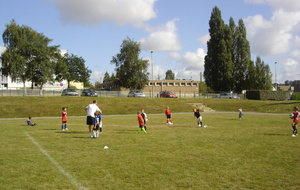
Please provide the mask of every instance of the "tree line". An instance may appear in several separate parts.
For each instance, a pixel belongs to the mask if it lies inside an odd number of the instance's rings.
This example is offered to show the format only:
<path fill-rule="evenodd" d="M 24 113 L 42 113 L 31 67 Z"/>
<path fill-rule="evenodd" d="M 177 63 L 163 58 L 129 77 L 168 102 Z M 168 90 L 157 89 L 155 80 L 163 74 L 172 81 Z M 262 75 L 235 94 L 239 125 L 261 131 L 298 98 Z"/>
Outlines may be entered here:
<path fill-rule="evenodd" d="M 233 91 L 240 92 L 243 90 L 250 90 L 257 89 L 270 90 L 272 87 L 272 75 L 270 71 L 269 65 L 265 64 L 263 60 L 259 57 L 256 58 L 255 63 L 251 60 L 250 44 L 246 38 L 246 29 L 242 18 L 238 22 L 237 26 L 231 16 L 229 21 L 229 25 L 225 25 L 221 15 L 221 11 L 216 7 L 214 7 L 209 21 L 209 29 L 210 39 L 207 43 L 207 55 L 205 56 L 204 75 L 206 85 L 215 91 Z"/>
<path fill-rule="evenodd" d="M 18 25 L 13 19 L 10 24 L 7 24 L 2 36 L 6 49 L 1 56 L 2 65 L 1 68 L 2 75 L 11 77 L 12 82 L 20 82 L 24 84 L 24 88 L 26 82 L 31 82 L 31 88 L 38 86 L 42 89 L 44 84 L 48 82 L 53 83 L 56 81 L 61 82 L 59 81 L 66 80 L 69 88 L 71 81 L 82 82 L 88 85 L 91 72 L 92 71 L 85 66 L 85 60 L 81 57 L 67 53 L 63 55 L 59 49 L 60 45 L 49 45 L 53 40 L 48 38 L 43 34 L 38 32 L 27 26 L 21 25 L 23 26 Z"/>

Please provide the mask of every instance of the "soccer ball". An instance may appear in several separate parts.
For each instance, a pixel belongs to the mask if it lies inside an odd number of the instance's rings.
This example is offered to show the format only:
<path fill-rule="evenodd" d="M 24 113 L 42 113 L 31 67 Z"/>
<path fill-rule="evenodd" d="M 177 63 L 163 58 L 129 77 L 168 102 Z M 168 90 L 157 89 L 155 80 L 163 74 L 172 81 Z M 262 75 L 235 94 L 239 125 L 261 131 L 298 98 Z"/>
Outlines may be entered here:
<path fill-rule="evenodd" d="M 108 146 L 104 146 L 104 149 L 108 149 Z"/>
<path fill-rule="evenodd" d="M 290 118 L 293 118 L 294 116 L 293 112 L 292 114 L 291 112 L 289 115 Z"/>

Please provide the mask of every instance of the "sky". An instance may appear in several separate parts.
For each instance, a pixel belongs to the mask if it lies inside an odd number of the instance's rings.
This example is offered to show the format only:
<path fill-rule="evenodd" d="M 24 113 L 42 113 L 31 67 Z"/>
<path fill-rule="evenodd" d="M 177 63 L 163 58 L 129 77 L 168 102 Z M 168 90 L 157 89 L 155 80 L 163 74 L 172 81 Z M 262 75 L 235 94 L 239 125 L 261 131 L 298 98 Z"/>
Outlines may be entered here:
<path fill-rule="evenodd" d="M 73 54 L 84 59 L 86 65 L 92 72 L 90 79 L 90 83 L 102 82 L 104 75 L 107 71 L 110 75 L 115 72 L 115 65 L 111 64 L 112 57 L 119 53 L 122 41 L 128 38 L 140 43 L 141 47 L 140 58 L 148 60 L 150 64 L 148 68 L 149 79 L 160 79 L 164 79 L 167 70 L 172 70 L 176 79 L 200 80 L 200 73 L 204 71 L 204 60 L 207 50 L 206 44 L 209 39 L 209 21 L 213 7 L 219 7 L 225 24 L 229 23 L 230 16 L 237 23 L 242 18 L 247 30 L 247 39 L 250 43 L 252 60 L 255 61 L 256 57 L 260 56 L 264 62 L 270 66 L 273 82 L 282 83 L 287 80 L 300 80 L 300 0 L 294 0 L 175 0 L 38 0 L 1 0 L 0 15 L 0 32 L 3 33 L 9 23 L 14 19 L 18 25 L 25 25 L 53 40 L 50 45 L 60 45 L 60 49 L 68 50 L 69 54 Z M 1 38 L 0 46 L 5 46 Z"/>

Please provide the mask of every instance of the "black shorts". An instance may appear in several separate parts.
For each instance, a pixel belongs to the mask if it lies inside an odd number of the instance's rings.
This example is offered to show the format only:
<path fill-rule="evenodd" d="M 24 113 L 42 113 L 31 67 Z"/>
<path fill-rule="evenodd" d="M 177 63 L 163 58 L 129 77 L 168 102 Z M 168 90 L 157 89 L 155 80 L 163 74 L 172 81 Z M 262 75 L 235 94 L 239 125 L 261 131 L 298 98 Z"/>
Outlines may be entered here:
<path fill-rule="evenodd" d="M 66 124 L 68 122 L 66 121 L 62 121 L 62 124 Z"/>
<path fill-rule="evenodd" d="M 100 126 L 99 128 L 99 124 L 96 124 L 93 129 L 94 130 L 99 130 Z"/>
<path fill-rule="evenodd" d="M 94 117 L 90 116 L 87 116 L 86 124 L 89 125 L 94 125 Z"/>
<path fill-rule="evenodd" d="M 167 119 L 171 119 L 171 115 L 166 115 Z"/>

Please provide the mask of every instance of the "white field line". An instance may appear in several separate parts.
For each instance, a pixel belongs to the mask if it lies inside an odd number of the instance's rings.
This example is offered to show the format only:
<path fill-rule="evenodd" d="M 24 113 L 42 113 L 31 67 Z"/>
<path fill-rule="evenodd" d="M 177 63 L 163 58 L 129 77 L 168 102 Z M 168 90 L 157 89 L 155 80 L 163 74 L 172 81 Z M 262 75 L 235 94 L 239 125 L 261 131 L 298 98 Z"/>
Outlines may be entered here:
<path fill-rule="evenodd" d="M 28 137 L 38 148 L 55 166 L 60 172 L 68 178 L 70 182 L 80 190 L 88 190 L 87 188 L 77 182 L 75 178 L 63 168 L 59 165 L 59 164 L 52 156 L 47 153 L 47 151 L 42 148 L 34 139 L 34 138 L 29 135 L 28 132 L 25 132 L 25 133 Z"/>

